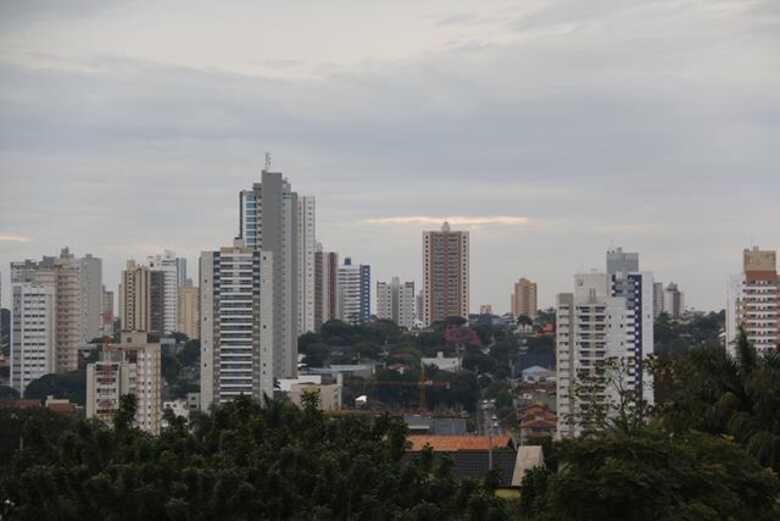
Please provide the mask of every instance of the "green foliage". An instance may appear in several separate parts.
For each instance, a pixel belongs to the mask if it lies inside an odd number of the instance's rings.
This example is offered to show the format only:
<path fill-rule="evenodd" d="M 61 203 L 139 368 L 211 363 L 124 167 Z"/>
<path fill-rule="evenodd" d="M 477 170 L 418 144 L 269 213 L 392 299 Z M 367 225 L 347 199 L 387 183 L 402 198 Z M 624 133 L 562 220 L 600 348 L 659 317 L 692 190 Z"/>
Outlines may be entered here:
<path fill-rule="evenodd" d="M 244 397 L 192 418 L 190 427 L 178 422 L 155 439 L 127 426 L 126 420 L 132 414 L 132 404 L 124 399 L 115 430 L 94 422 L 71 420 L 64 428 L 46 429 L 34 416 L 25 420 L 25 448 L 0 464 L 0 504 L 13 504 L 10 519 L 23 521 L 104 519 L 115 520 L 384 520 L 443 519 L 454 520 L 509 520 L 505 504 L 480 484 L 457 481 L 451 473 L 452 461 L 427 453 L 403 459 L 406 429 L 400 419 L 349 415 L 326 416 L 309 404 L 301 410 L 285 402 L 271 401 L 264 407 Z"/>
<path fill-rule="evenodd" d="M 523 519 L 537 521 L 567 520 L 574 521 L 674 521 L 679 520 L 700 521 L 751 521 L 777 519 L 780 515 L 777 500 L 780 489 L 780 481 L 771 470 L 763 469 L 736 444 L 720 438 L 700 433 L 672 436 L 650 431 L 629 435 L 615 434 L 589 439 L 567 441 L 562 444 L 562 468 L 557 474 L 542 469 L 529 473 L 525 478 L 521 509 Z"/>
<path fill-rule="evenodd" d="M 68 399 L 72 402 L 80 405 L 84 405 L 86 400 L 86 373 L 84 369 L 76 371 L 54 374 L 48 374 L 31 382 L 26 388 L 24 394 L 24 399 L 34 399 L 43 400 L 50 395 L 56 398 Z"/>
<path fill-rule="evenodd" d="M 759 356 L 741 331 L 736 347 L 737 358 L 732 358 L 722 347 L 708 347 L 692 349 L 688 356 L 661 366 L 660 371 L 663 378 L 670 382 L 669 399 L 662 405 L 660 419 L 664 426 L 672 432 L 683 433 L 694 430 L 731 436 L 763 465 L 772 467 L 776 472 L 780 472 L 780 376 L 780 354 L 772 352 Z"/>

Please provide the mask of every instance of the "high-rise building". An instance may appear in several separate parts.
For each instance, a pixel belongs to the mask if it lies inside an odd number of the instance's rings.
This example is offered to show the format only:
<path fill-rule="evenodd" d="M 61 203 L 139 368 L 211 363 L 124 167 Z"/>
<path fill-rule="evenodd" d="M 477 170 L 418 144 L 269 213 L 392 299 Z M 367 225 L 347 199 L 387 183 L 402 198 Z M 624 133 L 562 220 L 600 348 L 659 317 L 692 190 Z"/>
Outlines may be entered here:
<path fill-rule="evenodd" d="M 469 313 L 470 290 L 469 279 L 469 231 L 452 231 L 446 221 L 440 231 L 423 231 L 423 323 L 428 326 L 437 321 L 443 321 L 452 316 L 467 317 Z"/>
<path fill-rule="evenodd" d="M 177 283 L 178 287 L 182 287 L 186 285 L 189 279 L 190 284 L 192 280 L 188 278 L 187 265 L 187 259 L 182 257 L 176 257 L 177 277 Z"/>
<path fill-rule="evenodd" d="M 483 304 L 481 305 L 480 306 L 480 315 L 493 315 L 494 313 L 493 305 L 491 304 Z"/>
<path fill-rule="evenodd" d="M 274 339 L 275 314 L 273 253 L 247 247 L 237 238 L 233 246 L 202 253 L 200 259 L 201 408 L 205 411 L 214 403 L 223 403 L 242 394 L 262 399 L 264 395 L 273 396 L 274 372 L 281 371 L 275 358 Z"/>
<path fill-rule="evenodd" d="M 87 365 L 87 391 L 86 406 L 87 418 L 96 418 L 110 425 L 119 406 L 121 397 L 129 394 L 136 396 L 136 411 L 134 421 L 135 426 L 152 434 L 159 434 L 161 419 L 161 359 L 160 344 L 147 342 L 147 332 L 132 332 L 122 331 L 119 344 L 102 346 L 98 361 Z"/>
<path fill-rule="evenodd" d="M 11 263 L 11 275 L 12 283 L 34 283 L 40 285 L 49 285 L 53 288 L 55 297 L 54 372 L 66 372 L 78 369 L 78 351 L 81 346 L 99 334 L 94 328 L 99 321 L 101 310 L 101 301 L 99 291 L 102 286 L 101 279 L 101 260 L 89 255 L 82 259 L 76 258 L 67 247 L 62 249 L 59 257 L 45 257 L 39 262 L 29 260 Z M 98 290 L 97 299 L 94 293 Z"/>
<path fill-rule="evenodd" d="M 186 260 L 176 257 L 174 252 L 167 250 L 161 255 L 147 257 L 147 264 L 152 273 L 151 281 L 152 287 L 151 305 L 152 317 L 152 331 L 159 331 L 163 334 L 168 334 L 176 331 L 178 316 L 177 310 L 178 300 L 178 289 L 181 285 L 179 269 L 183 268 L 186 277 Z"/>
<path fill-rule="evenodd" d="M 408 281 L 401 284 L 399 277 L 393 277 L 390 283 L 382 281 L 377 281 L 377 317 L 382 319 L 394 321 L 398 326 L 409 329 L 414 328 L 415 312 L 415 293 L 414 282 Z"/>
<path fill-rule="evenodd" d="M 270 172 L 267 164 L 261 175 L 261 183 L 255 183 L 251 190 L 242 190 L 239 197 L 240 225 L 239 237 L 248 248 L 260 250 L 271 254 L 273 258 L 273 305 L 274 315 L 273 319 L 275 378 L 293 378 L 297 376 L 298 290 L 299 273 L 298 268 L 298 196 L 282 173 Z"/>
<path fill-rule="evenodd" d="M 671 282 L 665 289 L 663 294 L 664 302 L 663 310 L 670 315 L 671 318 L 678 319 L 681 317 L 685 310 L 685 304 L 684 293 L 678 289 L 678 285 L 673 282 Z"/>
<path fill-rule="evenodd" d="M 728 288 L 726 315 L 726 337 L 728 350 L 733 354 L 740 326 L 743 327 L 748 339 L 758 351 L 767 351 L 777 349 L 780 341 L 780 281 L 777 274 L 776 251 L 762 250 L 757 246 L 743 251 L 743 270 L 741 274 L 731 278 Z"/>
<path fill-rule="evenodd" d="M 125 269 L 122 273 L 122 281 L 119 287 L 119 298 L 121 327 L 122 331 L 137 331 L 152 332 L 151 321 L 151 272 L 148 267 L 136 264 L 134 260 L 128 260 Z"/>
<path fill-rule="evenodd" d="M 114 308 L 114 292 L 106 290 L 105 286 L 102 287 L 102 304 L 101 327 L 101 336 L 113 336 Z"/>
<path fill-rule="evenodd" d="M 315 331 L 315 294 L 316 290 L 315 273 L 315 255 L 317 246 L 316 237 L 316 223 L 315 200 L 314 196 L 301 196 L 298 201 L 298 335 Z"/>
<path fill-rule="evenodd" d="M 315 295 L 314 318 L 315 329 L 319 330 L 322 324 L 328 321 L 336 319 L 337 307 L 337 299 L 336 280 L 339 263 L 338 254 L 334 252 L 323 251 L 321 243 L 319 244 L 315 253 Z"/>
<path fill-rule="evenodd" d="M 575 274 L 573 293 L 559 294 L 556 299 L 557 403 L 558 435 L 562 437 L 576 436 L 595 427 L 588 423 L 588 407 L 603 407 L 618 400 L 619 389 L 635 391 L 638 397 L 653 403 L 652 380 L 647 373 L 645 361 L 653 349 L 637 354 L 634 338 L 646 330 L 645 317 L 637 317 L 641 308 L 652 320 L 652 304 L 632 308 L 626 296 L 615 296 L 610 275 L 602 273 Z M 607 370 L 606 365 L 611 358 L 619 361 L 617 368 Z M 596 392 L 582 394 L 590 388 Z M 650 283 L 648 294 L 653 291 Z"/>
<path fill-rule="evenodd" d="M 367 321 L 370 317 L 370 265 L 353 265 L 350 257 L 345 257 L 343 266 L 339 267 L 337 273 L 337 318 L 342 321 L 353 324 L 359 324 Z"/>
<path fill-rule="evenodd" d="M 632 314 L 632 333 L 625 341 L 625 345 L 629 347 L 633 356 L 637 369 L 637 390 L 641 392 L 644 400 L 653 401 L 652 391 L 653 387 L 652 376 L 646 371 L 642 370 L 644 360 L 654 352 L 654 289 L 655 283 L 653 273 L 639 271 L 639 254 L 623 252 L 622 247 L 607 252 L 608 295 L 614 297 L 623 297 L 627 308 Z"/>
<path fill-rule="evenodd" d="M 186 335 L 191 339 L 200 339 L 200 296 L 198 287 L 193 287 L 191 280 L 183 286 L 179 288 L 178 303 L 177 309 L 178 317 L 177 331 Z"/>
<path fill-rule="evenodd" d="M 23 396 L 26 388 L 29 383 L 47 374 L 55 372 L 56 300 L 56 287 L 53 283 L 17 282 L 12 284 L 12 316 L 10 385 Z"/>
<path fill-rule="evenodd" d="M 653 302 L 654 318 L 658 318 L 664 311 L 664 288 L 662 282 L 655 282 L 653 288 Z"/>
<path fill-rule="evenodd" d="M 537 298 L 537 284 L 525 278 L 520 278 L 514 285 L 514 290 L 512 294 L 511 305 L 512 316 L 516 318 L 519 316 L 524 315 L 530 318 L 535 318 L 538 309 Z"/>
<path fill-rule="evenodd" d="M 82 304 L 81 308 L 82 316 L 82 340 L 87 342 L 91 340 L 102 336 L 102 299 L 103 295 L 102 272 L 102 260 L 88 254 L 77 260 L 80 264 L 80 281 L 82 293 Z"/>

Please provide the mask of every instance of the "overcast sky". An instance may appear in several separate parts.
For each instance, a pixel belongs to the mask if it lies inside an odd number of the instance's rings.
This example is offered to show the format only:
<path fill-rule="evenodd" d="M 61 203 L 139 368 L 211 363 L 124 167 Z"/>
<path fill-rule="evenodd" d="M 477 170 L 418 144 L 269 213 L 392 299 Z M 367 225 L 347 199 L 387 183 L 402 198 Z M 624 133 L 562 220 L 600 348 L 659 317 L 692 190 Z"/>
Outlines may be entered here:
<path fill-rule="evenodd" d="M 8 266 L 11 261 L 57 254 L 62 246 L 103 257 L 105 284 L 115 290 L 124 261 L 171 249 L 188 258 L 194 270 L 199 252 L 230 243 L 238 228 L 237 192 L 258 180 L 266 150 L 299 193 L 317 196 L 318 236 L 326 248 L 371 265 L 375 279 L 421 280 L 421 233 L 445 217 L 457 217 L 455 228 L 471 230 L 472 310 L 487 302 L 506 312 L 513 281 L 522 276 L 538 281 L 542 306 L 552 305 L 556 293 L 571 290 L 575 271 L 605 267 L 605 251 L 613 245 L 640 252 L 641 268 L 654 271 L 658 280 L 678 282 L 695 308 L 722 309 L 727 275 L 739 270 L 742 249 L 756 243 L 777 250 L 780 240 L 780 1 L 459 1 L 197 2 L 24 1 L 0 3 L 0 269 L 3 273 L 3 304 L 10 304 Z"/>

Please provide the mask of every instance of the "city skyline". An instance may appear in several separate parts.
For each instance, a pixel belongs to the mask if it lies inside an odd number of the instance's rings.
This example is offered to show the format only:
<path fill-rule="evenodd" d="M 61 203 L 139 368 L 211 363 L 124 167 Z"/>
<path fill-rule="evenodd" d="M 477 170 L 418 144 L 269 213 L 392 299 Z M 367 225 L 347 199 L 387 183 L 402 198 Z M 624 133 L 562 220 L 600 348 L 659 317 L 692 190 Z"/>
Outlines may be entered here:
<path fill-rule="evenodd" d="M 512 282 L 523 275 L 539 283 L 541 307 L 553 306 L 554 295 L 566 289 L 568 274 L 599 266 L 604 251 L 616 245 L 639 253 L 659 280 L 680 282 L 690 306 L 715 311 L 725 307 L 725 276 L 740 272 L 739 252 L 754 245 L 778 250 L 776 195 L 780 189 L 774 158 L 780 73 L 774 65 L 779 35 L 765 22 L 778 14 L 775 2 L 717 2 L 717 8 L 699 3 L 625 2 L 580 10 L 570 2 L 481 3 L 478 7 L 435 1 L 413 11 L 404 5 L 310 7 L 312 17 L 301 17 L 300 6 L 229 6 L 225 19 L 215 20 L 198 4 L 174 15 L 162 4 L 158 10 L 73 2 L 51 11 L 11 2 L 0 7 L 2 31 L 0 129 L 0 269 L 4 288 L 10 287 L 9 262 L 51 254 L 65 246 L 103 258 L 106 287 L 115 290 L 123 263 L 171 249 L 194 264 L 200 253 L 236 234 L 235 189 L 258 181 L 266 149 L 274 153 L 274 167 L 294 179 L 299 191 L 317 196 L 318 238 L 332 251 L 347 252 L 371 264 L 375 281 L 397 276 L 421 286 L 419 234 L 446 219 L 473 235 L 471 310 L 486 302 L 506 312 Z M 270 32 L 224 21 L 262 19 Z M 403 23 L 406 37 L 400 43 L 392 22 Z M 4 291 L 2 306 L 9 307 L 9 291 Z"/>

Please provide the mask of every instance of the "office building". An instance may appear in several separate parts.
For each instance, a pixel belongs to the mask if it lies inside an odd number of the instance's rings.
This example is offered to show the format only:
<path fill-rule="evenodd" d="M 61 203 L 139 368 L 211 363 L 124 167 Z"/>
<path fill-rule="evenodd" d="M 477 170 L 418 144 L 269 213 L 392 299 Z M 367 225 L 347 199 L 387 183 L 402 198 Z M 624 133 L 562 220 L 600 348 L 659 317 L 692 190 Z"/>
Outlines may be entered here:
<path fill-rule="evenodd" d="M 273 254 L 258 249 L 246 247 L 240 239 L 236 239 L 233 246 L 202 253 L 200 259 L 200 290 L 201 388 L 200 397 L 202 410 L 207 411 L 212 403 L 223 403 L 243 394 L 261 400 L 264 395 L 273 397 L 274 372 L 280 370 L 275 359 L 277 352 L 274 348 L 274 283 Z"/>
<path fill-rule="evenodd" d="M 151 325 L 151 309 L 152 305 L 151 290 L 151 272 L 148 267 L 136 264 L 134 260 L 128 260 L 125 269 L 122 273 L 122 280 L 119 287 L 119 299 L 121 330 L 126 331 L 138 331 L 153 332 L 159 335 L 159 330 L 153 331 Z"/>
<path fill-rule="evenodd" d="M 298 326 L 298 335 L 315 331 L 315 294 L 316 290 L 315 273 L 315 255 L 317 247 L 316 236 L 316 225 L 315 198 L 311 196 L 301 196 L 298 200 Z"/>
<path fill-rule="evenodd" d="M 192 287 L 192 280 L 187 280 L 184 285 L 178 289 L 178 300 L 177 310 L 178 314 L 177 331 L 184 334 L 191 339 L 200 339 L 200 300 L 199 287 Z"/>
<path fill-rule="evenodd" d="M 465 231 L 452 231 L 446 221 L 440 231 L 423 231 L 423 322 L 426 327 L 436 322 L 445 320 L 449 317 L 456 316 L 466 318 L 469 313 L 470 290 L 469 255 L 469 233 Z"/>
<path fill-rule="evenodd" d="M 147 257 L 147 264 L 151 272 L 151 330 L 163 334 L 169 334 L 176 331 L 178 316 L 177 308 L 178 302 L 178 289 L 180 285 L 180 278 L 179 269 L 183 268 L 186 277 L 186 260 L 177 258 L 174 252 L 167 250 L 161 255 Z"/>
<path fill-rule="evenodd" d="M 390 283 L 382 281 L 377 281 L 377 317 L 386 320 L 391 320 L 399 326 L 408 329 L 414 328 L 416 298 L 414 282 L 408 281 L 401 284 L 399 277 L 393 277 Z"/>
<path fill-rule="evenodd" d="M 685 304 L 684 293 L 679 290 L 678 285 L 672 282 L 664 289 L 664 306 L 663 311 L 668 314 L 671 318 L 676 319 L 681 318 L 685 310 Z"/>
<path fill-rule="evenodd" d="M 776 350 L 780 341 L 780 283 L 777 270 L 776 251 L 762 250 L 757 246 L 743 251 L 743 266 L 742 273 L 731 278 L 728 288 L 726 314 L 726 331 L 727 349 L 734 355 L 739 328 L 743 327 L 748 339 L 758 351 Z"/>
<path fill-rule="evenodd" d="M 113 417 L 120 406 L 120 397 L 130 394 L 136 396 L 136 413 L 133 425 L 152 434 L 159 434 L 161 417 L 161 360 L 160 343 L 147 343 L 147 333 L 122 331 L 119 344 L 106 345 L 101 348 L 98 361 L 87 365 L 86 378 L 87 395 L 86 402 L 87 418 L 96 418 L 112 426 Z"/>
<path fill-rule="evenodd" d="M 354 325 L 366 322 L 370 317 L 370 265 L 353 265 L 350 257 L 345 257 L 343 266 L 338 268 L 336 285 L 337 295 L 337 319 Z"/>
<path fill-rule="evenodd" d="M 23 396 L 26 388 L 29 383 L 47 374 L 55 373 L 56 299 L 56 288 L 54 284 L 30 282 L 17 282 L 12 284 L 12 316 L 10 385 Z"/>
<path fill-rule="evenodd" d="M 514 319 L 522 315 L 532 318 L 536 316 L 538 308 L 537 297 L 537 284 L 525 278 L 520 278 L 514 285 L 514 289 L 511 300 L 511 311 Z"/>
<path fill-rule="evenodd" d="M 291 378 L 297 376 L 298 304 L 299 300 L 298 289 L 299 283 L 298 260 L 299 234 L 298 217 L 298 195 L 293 191 L 290 183 L 282 174 L 270 171 L 270 161 L 267 157 L 266 167 L 261 174 L 261 183 L 255 183 L 251 190 L 241 190 L 239 197 L 239 237 L 247 248 L 261 250 L 271 255 L 273 259 L 273 305 L 274 315 L 273 319 L 275 378 Z"/>

